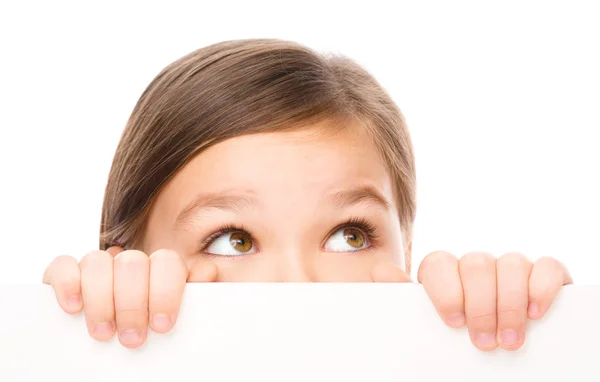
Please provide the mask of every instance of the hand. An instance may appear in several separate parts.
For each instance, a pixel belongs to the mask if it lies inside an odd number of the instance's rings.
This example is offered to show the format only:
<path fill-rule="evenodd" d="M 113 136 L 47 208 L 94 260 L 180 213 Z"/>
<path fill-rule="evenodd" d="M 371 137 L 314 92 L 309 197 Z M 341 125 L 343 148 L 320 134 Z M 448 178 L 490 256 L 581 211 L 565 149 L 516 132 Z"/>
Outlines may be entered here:
<path fill-rule="evenodd" d="M 484 351 L 491 351 L 499 346 L 506 350 L 517 350 L 524 344 L 526 333 L 527 319 L 539 319 L 547 312 L 561 287 L 572 282 L 571 276 L 563 265 L 553 258 L 544 257 L 533 263 L 520 253 L 509 253 L 497 259 L 487 253 L 476 252 L 467 254 L 459 260 L 449 253 L 440 251 L 429 254 L 421 263 L 418 273 L 418 281 L 422 284 L 444 322 L 450 327 L 459 328 L 467 325 L 471 340 L 476 347 Z"/>
<path fill-rule="evenodd" d="M 197 282 L 208 282 L 216 280 L 217 268 L 213 263 L 206 261 L 196 263 L 189 271 L 182 257 L 170 250 L 159 250 L 148 256 L 140 251 L 112 247 L 105 251 L 94 251 L 86 255 L 79 264 L 72 256 L 60 256 L 55 258 L 45 271 L 43 282 L 53 286 L 59 306 L 69 314 L 77 314 L 83 309 L 85 314 L 88 331 L 91 337 L 99 341 L 105 341 L 113 337 L 115 330 L 119 333 L 119 340 L 126 348 L 137 348 L 145 342 L 149 323 L 152 330 L 158 333 L 166 333 L 173 327 L 176 321 L 186 281 Z"/>

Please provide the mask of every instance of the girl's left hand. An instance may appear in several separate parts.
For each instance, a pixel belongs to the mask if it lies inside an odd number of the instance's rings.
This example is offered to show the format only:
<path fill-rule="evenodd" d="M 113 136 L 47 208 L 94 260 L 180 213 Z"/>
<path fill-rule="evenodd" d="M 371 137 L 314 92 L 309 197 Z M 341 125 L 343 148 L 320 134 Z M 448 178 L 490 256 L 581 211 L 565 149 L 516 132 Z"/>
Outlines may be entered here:
<path fill-rule="evenodd" d="M 471 340 L 476 347 L 484 351 L 491 351 L 499 346 L 506 350 L 517 350 L 523 345 L 526 335 L 527 319 L 539 319 L 548 311 L 560 289 L 564 285 L 572 283 L 572 279 L 564 265 L 552 258 L 544 257 L 533 263 L 520 253 L 509 253 L 497 259 L 488 253 L 476 252 L 466 254 L 459 260 L 448 252 L 438 251 L 430 254 L 423 260 L 418 271 L 418 280 L 424 287 L 443 321 L 450 327 L 459 328 L 467 325 Z M 402 271 L 380 268 L 372 273 L 373 281 L 394 281 L 403 282 L 405 278 Z M 398 275 L 398 280 L 394 280 L 394 274 Z"/>

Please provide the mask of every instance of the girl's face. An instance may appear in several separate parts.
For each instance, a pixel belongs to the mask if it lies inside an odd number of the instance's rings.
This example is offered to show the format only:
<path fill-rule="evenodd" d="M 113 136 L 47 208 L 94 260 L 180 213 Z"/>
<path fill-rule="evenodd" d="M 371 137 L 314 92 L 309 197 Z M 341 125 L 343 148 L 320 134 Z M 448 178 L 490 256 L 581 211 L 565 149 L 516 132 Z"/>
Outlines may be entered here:
<path fill-rule="evenodd" d="M 170 248 L 182 255 L 190 267 L 198 258 L 208 258 L 218 266 L 218 281 L 337 281 L 342 282 L 371 281 L 370 272 L 374 265 L 381 262 L 393 262 L 404 268 L 405 260 L 400 226 L 391 178 L 369 138 L 354 128 L 338 133 L 323 133 L 328 128 L 320 124 L 290 132 L 268 133 L 237 137 L 210 147 L 187 164 L 163 189 L 151 210 L 142 249 L 149 254 L 161 248 Z"/>

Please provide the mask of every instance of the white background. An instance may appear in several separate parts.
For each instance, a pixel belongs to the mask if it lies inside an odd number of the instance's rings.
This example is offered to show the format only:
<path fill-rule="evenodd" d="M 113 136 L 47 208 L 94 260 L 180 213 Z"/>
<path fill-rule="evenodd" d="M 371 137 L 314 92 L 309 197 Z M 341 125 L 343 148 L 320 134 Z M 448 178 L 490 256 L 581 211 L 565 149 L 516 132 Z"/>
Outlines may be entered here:
<path fill-rule="evenodd" d="M 81 256 L 97 246 L 102 197 L 113 154 L 127 119 L 140 93 L 164 66 L 199 47 L 227 39 L 269 37 L 296 40 L 318 50 L 342 53 L 364 65 L 387 88 L 406 115 L 417 154 L 418 184 L 418 215 L 413 246 L 416 265 L 428 253 L 441 248 L 459 255 L 471 250 L 485 250 L 497 255 L 510 250 L 522 251 L 533 259 L 546 255 L 557 257 L 569 267 L 577 284 L 600 284 L 600 200 L 600 22 L 600 12 L 596 1 L 410 2 L 260 2 L 149 2 L 12 2 L 0 4 L 0 236 L 1 242 L 0 283 L 39 283 L 45 266 L 58 254 Z"/>

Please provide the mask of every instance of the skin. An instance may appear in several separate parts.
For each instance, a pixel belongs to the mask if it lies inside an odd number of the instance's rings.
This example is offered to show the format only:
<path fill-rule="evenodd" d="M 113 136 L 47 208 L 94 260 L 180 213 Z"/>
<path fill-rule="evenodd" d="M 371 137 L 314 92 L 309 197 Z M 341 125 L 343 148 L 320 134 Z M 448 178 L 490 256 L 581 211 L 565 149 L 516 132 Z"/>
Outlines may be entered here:
<path fill-rule="evenodd" d="M 150 212 L 145 233 L 137 251 L 115 247 L 87 254 L 80 262 L 69 256 L 56 257 L 44 273 L 44 282 L 53 286 L 59 304 L 68 314 L 85 313 L 89 334 L 98 341 L 108 340 L 118 333 L 119 341 L 127 348 L 137 348 L 145 342 L 149 327 L 157 333 L 166 333 L 175 325 L 185 283 L 223 281 L 250 282 L 412 282 L 405 268 L 406 257 L 410 255 L 411 243 L 403 243 L 393 187 L 389 173 L 368 138 L 356 129 L 325 135 L 326 126 L 317 125 L 295 131 L 241 136 L 218 144 L 201 153 L 183 168 L 162 190 Z M 519 349 L 525 342 L 527 319 L 541 319 L 550 307 L 561 286 L 573 282 L 564 266 L 553 258 L 543 258 L 533 263 L 520 253 L 509 253 L 497 259 L 484 252 L 469 253 L 459 258 L 447 252 L 438 251 L 428 255 L 421 264 L 417 276 L 444 322 L 455 329 L 466 325 L 473 345 L 485 352 L 499 347 L 508 350 Z M 365 220 L 375 233 L 373 238 L 363 226 L 350 225 L 340 229 L 340 224 Z M 227 225 L 244 228 L 251 237 L 240 231 L 214 234 Z"/>

